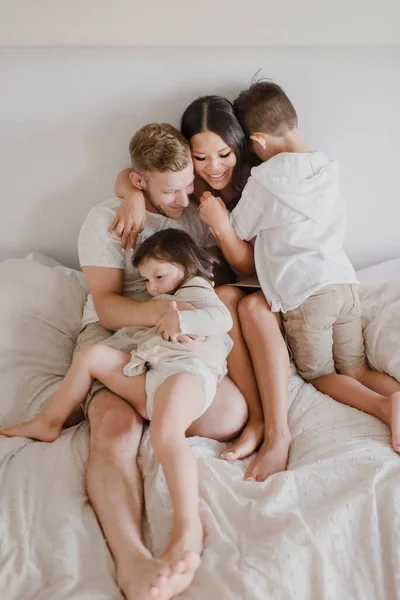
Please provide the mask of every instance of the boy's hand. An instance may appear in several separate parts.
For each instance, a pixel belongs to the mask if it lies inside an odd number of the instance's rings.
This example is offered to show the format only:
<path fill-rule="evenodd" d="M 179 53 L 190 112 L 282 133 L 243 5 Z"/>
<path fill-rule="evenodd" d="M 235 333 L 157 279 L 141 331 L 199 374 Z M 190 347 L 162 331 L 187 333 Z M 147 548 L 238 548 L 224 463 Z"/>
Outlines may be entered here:
<path fill-rule="evenodd" d="M 218 233 L 227 226 L 231 226 L 230 223 L 229 213 L 221 198 L 213 196 L 208 190 L 202 194 L 200 200 L 199 213 L 200 219 L 216 233 Z"/>

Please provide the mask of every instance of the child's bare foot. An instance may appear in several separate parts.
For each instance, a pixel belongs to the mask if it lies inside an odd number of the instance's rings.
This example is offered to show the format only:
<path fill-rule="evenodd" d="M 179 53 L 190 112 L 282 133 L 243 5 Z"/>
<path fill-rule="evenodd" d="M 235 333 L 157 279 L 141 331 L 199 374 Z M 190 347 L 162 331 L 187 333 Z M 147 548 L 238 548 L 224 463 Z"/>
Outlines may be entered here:
<path fill-rule="evenodd" d="M 172 596 L 168 596 L 166 587 L 171 575 L 171 570 L 168 564 L 164 561 L 155 559 L 150 554 L 146 555 L 133 557 L 126 574 L 120 573 L 118 576 L 118 584 L 124 595 L 127 600 L 149 600 L 153 598 L 157 598 L 157 600 L 167 600 Z M 156 581 L 159 585 L 156 595 L 154 595 L 154 589 L 153 585 Z"/>
<path fill-rule="evenodd" d="M 245 480 L 265 481 L 271 475 L 286 470 L 287 466 L 289 450 L 291 439 L 289 431 L 279 435 L 275 435 L 269 439 L 265 439 L 256 457 L 249 466 L 245 474 Z"/>
<path fill-rule="evenodd" d="M 30 438 L 46 442 L 53 442 L 61 435 L 62 424 L 51 421 L 39 415 L 39 416 L 32 420 L 9 428 L 0 428 L 0 435 L 11 437 L 23 437 Z"/>
<path fill-rule="evenodd" d="M 154 598 L 158 600 L 169 600 L 182 592 L 189 587 L 193 580 L 194 576 L 200 565 L 200 557 L 203 549 L 204 539 L 203 529 L 200 520 L 186 527 L 180 532 L 174 532 L 170 543 L 164 554 L 162 555 L 161 560 L 165 561 L 170 565 L 171 573 L 166 582 L 164 578 L 159 578 L 154 582 L 149 599 Z"/>
<path fill-rule="evenodd" d="M 396 392 L 390 396 L 390 424 L 392 440 L 392 446 L 395 451 L 400 454 L 400 392 Z"/>
<path fill-rule="evenodd" d="M 230 447 L 222 452 L 220 456 L 223 460 L 232 461 L 245 458 L 249 456 L 258 449 L 261 443 L 264 435 L 264 424 L 262 420 L 259 420 L 249 421 L 237 441 Z"/>

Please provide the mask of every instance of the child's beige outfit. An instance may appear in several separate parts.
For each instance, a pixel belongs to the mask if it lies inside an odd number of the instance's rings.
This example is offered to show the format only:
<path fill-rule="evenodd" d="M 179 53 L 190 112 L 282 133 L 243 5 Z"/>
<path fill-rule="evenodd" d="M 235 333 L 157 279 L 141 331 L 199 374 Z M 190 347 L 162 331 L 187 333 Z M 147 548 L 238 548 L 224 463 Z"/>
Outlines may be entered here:
<path fill-rule="evenodd" d="M 195 340 L 189 343 L 172 342 L 164 340 L 155 328 L 123 328 L 102 343 L 113 347 L 132 355 L 132 360 L 125 366 L 124 373 L 128 376 L 134 376 L 146 372 L 147 416 L 151 418 L 155 393 L 161 384 L 173 374 L 188 373 L 196 377 L 200 383 L 204 392 L 204 404 L 200 416 L 209 408 L 215 396 L 217 383 L 227 374 L 226 358 L 232 348 L 233 343 L 227 332 L 232 328 L 232 319 L 229 311 L 219 299 L 210 283 L 201 277 L 194 277 L 187 281 L 173 294 L 155 296 L 154 300 L 186 302 L 194 306 L 195 310 L 179 311 L 179 319 L 182 333 L 208 337 L 205 341 Z"/>

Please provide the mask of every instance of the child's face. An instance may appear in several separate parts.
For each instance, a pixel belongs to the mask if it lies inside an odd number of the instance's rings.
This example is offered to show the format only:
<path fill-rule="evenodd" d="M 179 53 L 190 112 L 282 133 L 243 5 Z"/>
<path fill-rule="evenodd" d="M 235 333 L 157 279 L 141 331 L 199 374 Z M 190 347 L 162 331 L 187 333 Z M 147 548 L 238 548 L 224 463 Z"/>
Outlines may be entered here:
<path fill-rule="evenodd" d="M 139 265 L 139 271 L 142 277 L 145 279 L 148 292 L 152 297 L 160 294 L 167 294 L 175 291 L 185 279 L 185 273 L 182 266 L 152 258 L 148 258 Z"/>

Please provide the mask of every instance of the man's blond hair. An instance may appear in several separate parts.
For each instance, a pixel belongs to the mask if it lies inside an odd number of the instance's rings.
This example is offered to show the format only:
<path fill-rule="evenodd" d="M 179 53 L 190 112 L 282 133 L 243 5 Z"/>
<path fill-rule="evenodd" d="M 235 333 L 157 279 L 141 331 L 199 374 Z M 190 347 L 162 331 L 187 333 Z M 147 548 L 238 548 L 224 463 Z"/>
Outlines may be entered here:
<path fill-rule="evenodd" d="M 185 137 L 174 127 L 166 123 L 150 123 L 141 128 L 132 138 L 129 145 L 132 166 L 133 170 L 139 173 L 155 171 L 163 172 L 168 171 L 176 172 L 185 169 L 190 163 L 191 157 L 189 144 Z"/>

